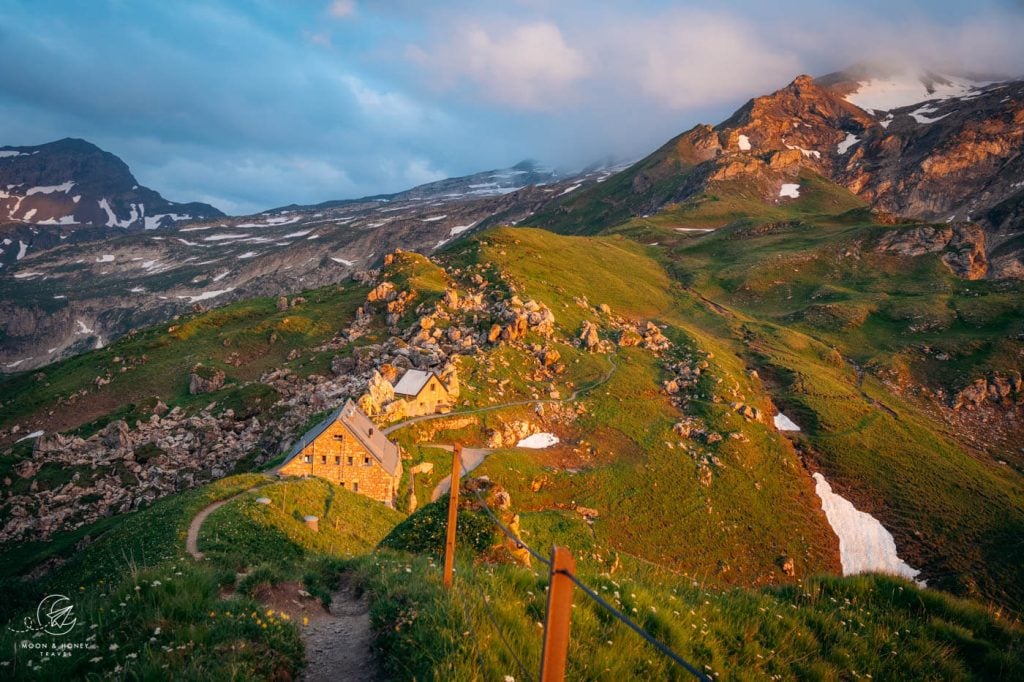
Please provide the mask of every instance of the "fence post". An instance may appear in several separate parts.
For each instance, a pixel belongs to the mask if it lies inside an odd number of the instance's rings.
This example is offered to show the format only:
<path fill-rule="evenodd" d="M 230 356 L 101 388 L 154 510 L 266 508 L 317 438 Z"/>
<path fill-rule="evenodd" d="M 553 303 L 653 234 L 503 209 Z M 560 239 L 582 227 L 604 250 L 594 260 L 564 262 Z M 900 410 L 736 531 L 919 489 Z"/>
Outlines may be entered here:
<path fill-rule="evenodd" d="M 549 589 L 541 663 L 540 682 L 564 682 L 571 621 L 571 611 L 574 585 L 565 573 L 575 573 L 575 561 L 568 548 L 555 546 L 552 549 L 552 558 L 549 579 Z"/>
<path fill-rule="evenodd" d="M 450 480 L 450 489 L 447 532 L 443 578 L 444 588 L 450 588 L 452 584 L 452 578 L 455 554 L 456 530 L 458 507 L 458 497 L 461 475 L 461 461 L 462 445 L 456 442 L 453 449 L 453 457 L 452 472 Z"/>

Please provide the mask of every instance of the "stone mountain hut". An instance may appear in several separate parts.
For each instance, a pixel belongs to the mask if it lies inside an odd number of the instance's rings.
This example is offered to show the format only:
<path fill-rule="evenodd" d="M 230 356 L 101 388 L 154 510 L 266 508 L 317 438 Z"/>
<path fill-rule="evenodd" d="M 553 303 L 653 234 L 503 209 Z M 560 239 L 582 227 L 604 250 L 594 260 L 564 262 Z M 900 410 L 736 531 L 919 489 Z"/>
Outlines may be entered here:
<path fill-rule="evenodd" d="M 404 401 L 406 406 L 405 413 L 409 417 L 438 413 L 446 413 L 450 411 L 453 403 L 453 399 L 447 387 L 434 371 L 408 369 L 394 387 L 394 391 L 396 398 Z"/>
<path fill-rule="evenodd" d="M 349 400 L 319 424 L 304 435 L 288 454 L 278 473 L 292 476 L 317 476 L 393 507 L 395 503 L 402 474 L 401 451 L 381 431 L 353 401 Z"/>

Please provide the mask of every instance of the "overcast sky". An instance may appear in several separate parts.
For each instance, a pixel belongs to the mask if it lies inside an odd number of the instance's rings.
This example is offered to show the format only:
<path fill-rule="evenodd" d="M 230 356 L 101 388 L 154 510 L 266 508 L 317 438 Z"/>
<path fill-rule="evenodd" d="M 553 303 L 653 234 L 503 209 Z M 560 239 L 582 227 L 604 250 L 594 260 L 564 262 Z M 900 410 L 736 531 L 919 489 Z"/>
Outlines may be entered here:
<path fill-rule="evenodd" d="M 141 182 L 178 201 L 205 200 L 230 213 L 252 212 L 293 202 L 306 203 L 400 190 L 423 182 L 508 165 L 529 157 L 561 168 L 576 168 L 604 158 L 635 159 L 696 122 L 717 123 L 749 98 L 782 87 L 800 73 L 823 74 L 866 59 L 947 70 L 1024 75 L 1024 5 L 1012 0 L 947 1 L 706 0 L 702 2 L 571 0 L 436 1 L 406 0 L 88 0 L 0 0 L 0 144 L 36 144 L 68 136 L 85 138 L 125 159 Z"/>

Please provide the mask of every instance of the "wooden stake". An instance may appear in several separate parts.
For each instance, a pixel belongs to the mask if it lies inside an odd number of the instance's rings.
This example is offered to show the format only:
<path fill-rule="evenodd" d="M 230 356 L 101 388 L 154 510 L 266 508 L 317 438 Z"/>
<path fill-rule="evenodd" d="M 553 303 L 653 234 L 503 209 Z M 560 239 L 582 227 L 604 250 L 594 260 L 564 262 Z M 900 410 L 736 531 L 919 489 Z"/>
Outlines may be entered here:
<path fill-rule="evenodd" d="M 565 573 L 575 573 L 575 562 L 571 553 L 567 548 L 555 546 L 552 549 L 552 563 L 549 578 L 549 590 L 541 664 L 540 682 L 564 682 L 571 621 L 571 611 L 574 585 Z"/>
<path fill-rule="evenodd" d="M 452 578 L 455 554 L 457 516 L 458 512 L 458 497 L 461 475 L 461 460 L 462 448 L 461 444 L 455 443 L 453 451 L 453 459 L 452 472 L 450 480 L 450 497 L 449 506 L 443 582 L 445 588 L 450 588 L 452 584 Z"/>

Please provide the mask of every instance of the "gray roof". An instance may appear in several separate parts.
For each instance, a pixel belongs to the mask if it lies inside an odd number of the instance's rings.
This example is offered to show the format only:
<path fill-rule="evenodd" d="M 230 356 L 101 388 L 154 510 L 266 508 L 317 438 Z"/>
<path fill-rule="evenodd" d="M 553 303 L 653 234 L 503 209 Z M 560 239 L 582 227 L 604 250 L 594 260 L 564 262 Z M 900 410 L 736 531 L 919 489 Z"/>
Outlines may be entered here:
<path fill-rule="evenodd" d="M 400 454 L 398 449 L 351 399 L 335 410 L 325 419 L 301 437 L 285 458 L 282 467 L 300 453 L 329 428 L 335 421 L 340 421 L 360 442 L 389 474 L 397 475 L 400 463 Z"/>
<path fill-rule="evenodd" d="M 435 372 L 412 369 L 408 369 L 394 388 L 394 392 L 399 395 L 412 396 L 417 396 Z"/>

